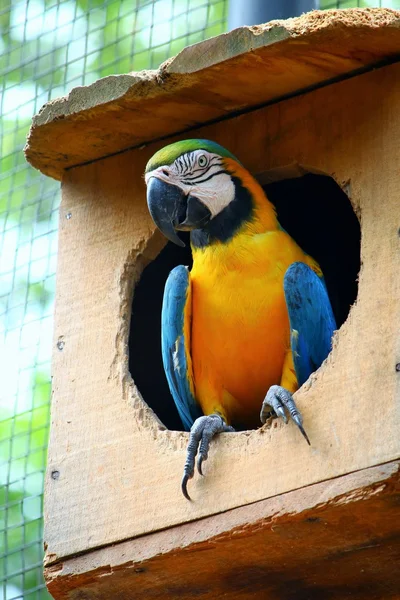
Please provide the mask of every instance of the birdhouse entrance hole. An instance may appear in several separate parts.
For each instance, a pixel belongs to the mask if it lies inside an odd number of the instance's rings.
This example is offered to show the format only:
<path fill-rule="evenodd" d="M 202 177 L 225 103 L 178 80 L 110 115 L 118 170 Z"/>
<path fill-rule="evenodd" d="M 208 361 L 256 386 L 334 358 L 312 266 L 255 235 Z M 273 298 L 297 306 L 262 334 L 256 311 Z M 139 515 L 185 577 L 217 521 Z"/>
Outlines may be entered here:
<path fill-rule="evenodd" d="M 351 306 L 356 301 L 360 263 L 360 224 L 347 195 L 331 176 L 302 171 L 301 176 L 293 175 L 293 169 L 287 168 L 277 172 L 262 174 L 259 179 L 269 199 L 276 207 L 280 224 L 296 241 L 303 249 L 318 261 L 323 271 L 338 328 L 343 324 L 347 317 Z M 164 286 L 169 273 L 175 266 L 182 264 L 191 268 L 192 260 L 188 234 L 183 234 L 186 247 L 182 249 L 172 243 L 168 242 L 153 261 L 145 267 L 134 290 L 129 341 L 129 368 L 134 381 L 144 400 L 154 411 L 167 429 L 178 430 L 183 429 L 165 378 L 161 355 L 161 340 L 160 321 Z"/>

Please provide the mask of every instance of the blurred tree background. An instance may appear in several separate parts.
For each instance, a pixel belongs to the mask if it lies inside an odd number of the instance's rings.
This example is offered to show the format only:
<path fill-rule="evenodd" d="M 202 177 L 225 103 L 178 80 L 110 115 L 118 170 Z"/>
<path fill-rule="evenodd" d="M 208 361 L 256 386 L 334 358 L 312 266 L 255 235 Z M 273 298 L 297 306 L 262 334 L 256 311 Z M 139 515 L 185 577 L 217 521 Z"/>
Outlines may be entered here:
<path fill-rule="evenodd" d="M 50 361 L 52 341 L 52 319 L 56 269 L 59 184 L 41 175 L 26 164 L 22 152 L 32 116 L 47 101 L 66 94 L 72 87 L 89 84 L 102 76 L 155 67 L 187 45 L 221 33 L 226 29 L 228 0 L 0 0 L 0 99 L 1 109 L 0 132 L 0 221 L 1 231 L 0 276 L 0 326 L 3 339 L 0 357 L 0 575 L 1 581 L 0 600 L 35 599 L 51 598 L 43 585 L 42 499 L 49 421 L 50 389 Z M 361 6 L 383 6 L 400 9 L 400 0 L 374 2 L 347 0 L 333 2 L 321 1 L 321 8 Z"/>

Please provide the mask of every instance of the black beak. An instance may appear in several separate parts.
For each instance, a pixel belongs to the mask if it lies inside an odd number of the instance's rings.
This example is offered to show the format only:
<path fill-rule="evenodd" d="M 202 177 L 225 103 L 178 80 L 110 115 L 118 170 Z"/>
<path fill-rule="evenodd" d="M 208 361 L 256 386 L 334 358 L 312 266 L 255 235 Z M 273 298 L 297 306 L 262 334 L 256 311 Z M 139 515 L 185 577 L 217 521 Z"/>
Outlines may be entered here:
<path fill-rule="evenodd" d="M 171 241 L 182 247 L 186 246 L 178 236 L 175 230 L 188 231 L 204 227 L 211 220 L 211 213 L 207 207 L 203 204 L 194 196 L 186 196 L 179 187 L 168 183 L 155 177 L 151 177 L 147 185 L 147 202 L 152 219 L 161 232 Z"/>

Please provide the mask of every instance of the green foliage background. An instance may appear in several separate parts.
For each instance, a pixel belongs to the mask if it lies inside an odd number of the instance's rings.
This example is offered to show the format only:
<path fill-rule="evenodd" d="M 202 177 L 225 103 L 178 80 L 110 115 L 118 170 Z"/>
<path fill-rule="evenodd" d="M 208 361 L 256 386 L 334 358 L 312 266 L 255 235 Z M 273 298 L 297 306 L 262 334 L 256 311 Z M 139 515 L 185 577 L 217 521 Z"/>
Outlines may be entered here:
<path fill-rule="evenodd" d="M 0 226 L 2 232 L 0 262 L 0 327 L 4 343 L 0 350 L 0 559 L 0 600 L 35 599 L 49 598 L 42 579 L 42 497 L 49 422 L 50 382 L 50 361 L 52 341 L 52 316 L 55 285 L 59 184 L 42 176 L 27 165 L 22 152 L 32 116 L 47 101 L 67 93 L 74 86 L 88 84 L 105 75 L 155 67 L 187 45 L 218 34 L 225 30 L 228 0 L 0 0 L 0 97 L 1 107 L 0 130 Z M 322 8 L 361 6 L 379 6 L 378 2 L 321 1 Z M 380 5 L 400 9 L 400 0 L 391 0 Z"/>

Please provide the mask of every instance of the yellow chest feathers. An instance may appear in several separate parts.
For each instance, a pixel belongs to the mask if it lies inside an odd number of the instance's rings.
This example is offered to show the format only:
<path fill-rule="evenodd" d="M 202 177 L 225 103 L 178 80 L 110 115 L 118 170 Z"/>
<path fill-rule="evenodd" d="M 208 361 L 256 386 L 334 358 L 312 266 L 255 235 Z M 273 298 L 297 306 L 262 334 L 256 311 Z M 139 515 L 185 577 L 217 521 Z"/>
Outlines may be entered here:
<path fill-rule="evenodd" d="M 204 249 L 193 248 L 194 264 L 191 272 L 192 302 L 191 354 L 193 363 L 193 372 L 197 398 L 205 412 L 212 411 L 215 403 L 246 405 L 248 410 L 250 404 L 257 410 L 270 385 L 280 383 L 285 355 L 289 347 L 289 323 L 283 288 L 283 281 L 286 270 L 295 261 L 305 262 L 318 271 L 318 266 L 282 229 L 261 234 L 238 236 L 229 243 L 209 246 Z"/>
<path fill-rule="evenodd" d="M 193 291 L 197 290 L 200 295 L 218 290 L 221 296 L 225 296 L 224 301 L 233 301 L 237 294 L 241 294 L 249 301 L 249 290 L 258 291 L 261 298 L 266 291 L 273 293 L 275 286 L 282 287 L 284 275 L 288 267 L 294 262 L 299 261 L 304 262 L 320 273 L 319 266 L 310 256 L 306 255 L 288 234 L 283 229 L 252 235 L 239 235 L 228 243 L 216 243 L 203 249 L 193 248 L 193 266 L 191 272 L 191 282 L 194 287 Z"/>

